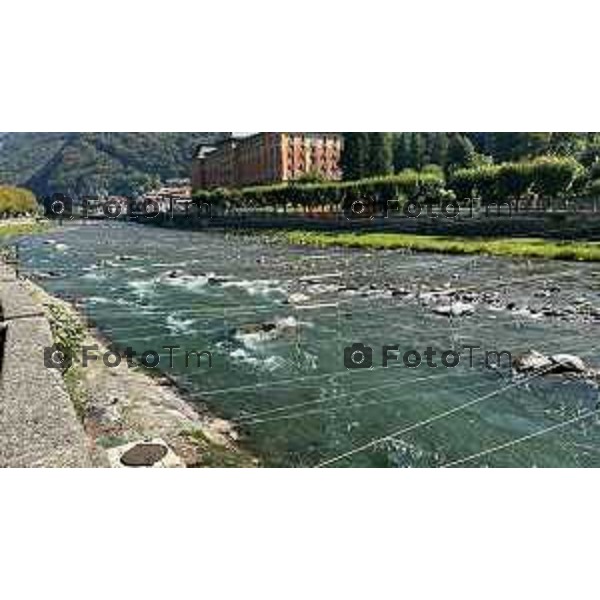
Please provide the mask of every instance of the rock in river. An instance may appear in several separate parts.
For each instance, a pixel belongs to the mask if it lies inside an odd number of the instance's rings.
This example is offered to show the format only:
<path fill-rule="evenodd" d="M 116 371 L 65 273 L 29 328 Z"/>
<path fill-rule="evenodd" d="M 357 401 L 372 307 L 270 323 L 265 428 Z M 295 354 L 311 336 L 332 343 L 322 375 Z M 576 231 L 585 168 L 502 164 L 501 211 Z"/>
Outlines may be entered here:
<path fill-rule="evenodd" d="M 311 300 L 310 296 L 307 295 L 302 293 L 292 293 L 287 299 L 285 303 L 288 304 L 301 304 L 307 302 Z"/>
<path fill-rule="evenodd" d="M 556 365 L 556 372 L 574 373 L 583 374 L 588 372 L 591 370 L 580 357 L 566 354 L 559 354 L 551 357 L 551 361 Z"/>
<path fill-rule="evenodd" d="M 551 356 L 546 356 L 534 350 L 532 350 L 516 358 L 513 362 L 513 368 L 518 373 L 534 373 L 539 372 L 544 375 L 557 374 L 569 374 L 583 376 L 596 376 L 597 372 L 583 361 L 580 357 L 566 354 L 558 354 Z"/>
<path fill-rule="evenodd" d="M 527 373 L 546 370 L 552 366 L 552 360 L 544 355 L 534 350 L 532 350 L 514 359 L 513 364 L 514 370 L 519 373 Z"/>
<path fill-rule="evenodd" d="M 469 316 L 475 314 L 475 308 L 473 305 L 460 302 L 456 302 L 451 304 L 437 306 L 432 309 L 433 312 L 438 315 L 456 318 L 464 316 Z"/>

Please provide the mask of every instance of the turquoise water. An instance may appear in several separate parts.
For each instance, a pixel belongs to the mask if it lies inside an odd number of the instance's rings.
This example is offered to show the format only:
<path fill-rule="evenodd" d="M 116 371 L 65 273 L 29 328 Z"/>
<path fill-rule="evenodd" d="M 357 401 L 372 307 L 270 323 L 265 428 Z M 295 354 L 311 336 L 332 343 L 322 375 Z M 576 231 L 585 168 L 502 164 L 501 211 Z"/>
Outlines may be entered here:
<path fill-rule="evenodd" d="M 381 369 L 381 346 L 398 344 L 404 351 L 434 349 L 439 353 L 471 345 L 518 354 L 532 347 L 547 353 L 577 353 L 593 365 L 600 365 L 596 322 L 542 318 L 499 308 L 510 301 L 519 306 L 587 302 L 600 307 L 600 267 L 594 265 L 519 261 L 481 257 L 452 257 L 381 252 L 306 249 L 271 243 L 258 237 L 226 235 L 218 232 L 187 232 L 124 224 L 84 224 L 21 241 L 20 253 L 24 269 L 50 291 L 72 300 L 119 347 L 131 346 L 135 351 L 156 350 L 162 353 L 162 367 L 168 367 L 166 345 L 179 346 L 170 374 L 188 391 L 191 400 L 238 424 L 245 443 L 269 466 L 314 466 L 367 445 L 365 449 L 333 463 L 339 466 L 441 466 L 578 417 L 597 406 L 598 392 L 586 382 L 542 378 L 516 386 L 508 368 L 487 369 L 478 350 L 472 368 L 465 359 L 457 368 L 406 368 L 401 361 Z M 593 416 L 547 434 L 469 461 L 466 466 L 600 466 L 600 432 Z M 426 303 L 430 291 L 459 287 L 495 295 L 499 305 L 475 304 L 475 314 L 451 320 L 435 314 Z M 343 350 L 357 341 L 374 348 L 374 370 L 346 370 Z M 210 351 L 214 365 L 185 367 L 185 351 Z M 408 429 L 404 434 L 375 444 L 378 439 Z"/>

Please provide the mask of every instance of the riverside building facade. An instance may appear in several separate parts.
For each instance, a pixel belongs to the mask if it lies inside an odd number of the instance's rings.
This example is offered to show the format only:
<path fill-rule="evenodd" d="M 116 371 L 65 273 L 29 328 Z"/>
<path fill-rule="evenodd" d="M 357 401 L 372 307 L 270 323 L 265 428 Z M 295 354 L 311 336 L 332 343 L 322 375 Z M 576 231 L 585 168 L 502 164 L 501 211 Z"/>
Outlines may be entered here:
<path fill-rule="evenodd" d="M 214 146 L 200 146 L 193 160 L 192 173 L 192 188 L 197 189 L 209 189 L 217 187 L 244 187 L 293 181 L 309 175 L 314 175 L 327 180 L 341 180 L 341 157 L 343 145 L 342 135 L 338 133 L 303 133 L 272 133 L 230 134 Z"/>

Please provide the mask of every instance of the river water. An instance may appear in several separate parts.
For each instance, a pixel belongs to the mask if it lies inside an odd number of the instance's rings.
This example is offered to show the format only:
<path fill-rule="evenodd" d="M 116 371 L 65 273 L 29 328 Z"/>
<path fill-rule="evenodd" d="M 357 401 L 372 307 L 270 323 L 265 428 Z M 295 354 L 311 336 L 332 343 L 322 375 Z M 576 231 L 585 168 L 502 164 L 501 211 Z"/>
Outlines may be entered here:
<path fill-rule="evenodd" d="M 170 368 L 167 346 L 178 346 L 170 373 L 189 393 L 191 399 L 238 424 L 245 443 L 269 466 L 315 466 L 338 457 L 337 466 L 437 467 L 471 456 L 465 466 L 600 466 L 600 433 L 595 416 L 561 425 L 597 407 L 599 391 L 589 382 L 544 377 L 516 385 L 508 368 L 487 368 L 482 351 L 508 351 L 514 355 L 532 348 L 549 354 L 576 353 L 592 365 L 600 366 L 600 353 L 596 346 L 598 321 L 573 316 L 562 318 L 528 313 L 520 308 L 538 306 L 600 306 L 600 266 L 587 264 L 347 250 L 299 248 L 257 237 L 219 233 L 165 230 L 147 226 L 113 223 L 74 225 L 21 241 L 20 254 L 24 270 L 35 276 L 48 291 L 76 301 L 83 312 L 118 346 L 161 352 L 161 368 Z M 474 302 L 474 314 L 455 318 L 434 314 L 429 293 L 457 288 L 487 295 L 488 302 Z M 424 358 L 420 368 L 407 368 L 401 359 L 382 369 L 383 345 L 399 345 L 403 352 L 417 350 Z M 345 369 L 345 350 L 357 342 L 373 348 L 373 369 Z M 473 351 L 473 365 L 466 354 L 455 369 L 441 366 L 440 353 L 458 350 L 466 345 L 482 347 Z M 206 351 L 213 353 L 212 369 L 206 363 L 185 365 L 185 352 Z M 429 346 L 436 352 L 437 369 L 427 366 L 423 355 Z"/>

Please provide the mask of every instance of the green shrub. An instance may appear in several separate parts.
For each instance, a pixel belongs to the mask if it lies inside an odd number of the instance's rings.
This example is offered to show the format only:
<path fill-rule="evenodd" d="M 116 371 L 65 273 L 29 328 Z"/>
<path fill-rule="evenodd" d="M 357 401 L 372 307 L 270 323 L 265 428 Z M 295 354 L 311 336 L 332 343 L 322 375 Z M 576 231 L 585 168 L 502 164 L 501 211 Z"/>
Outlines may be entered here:
<path fill-rule="evenodd" d="M 535 171 L 532 163 L 528 162 L 520 163 L 505 163 L 501 165 L 497 173 L 498 179 L 498 197 L 505 199 L 514 199 L 519 200 L 528 192 L 535 181 Z"/>
<path fill-rule="evenodd" d="M 8 186 L 4 186 L 0 185 L 0 217 L 12 217 L 35 213 L 38 209 L 38 205 L 35 196 L 29 190 Z"/>
<path fill-rule="evenodd" d="M 532 163 L 534 174 L 534 189 L 541 197 L 548 198 L 554 198 L 565 195 L 568 193 L 577 177 L 583 170 L 582 166 L 575 160 L 571 158 L 545 157 L 541 157 L 534 160 Z"/>
<path fill-rule="evenodd" d="M 578 190 L 578 184 L 584 171 L 582 166 L 575 159 L 550 156 L 543 156 L 530 161 L 503 163 L 499 165 L 487 165 L 465 169 L 460 169 L 453 173 L 449 183 L 450 188 L 455 192 L 459 200 L 478 198 L 484 201 L 502 201 L 510 199 L 518 200 L 528 193 L 533 192 L 543 198 L 552 199 L 565 196 Z"/>
<path fill-rule="evenodd" d="M 69 310 L 59 303 L 52 303 L 48 305 L 48 314 L 54 342 L 65 354 L 69 362 L 76 360 L 82 345 L 85 339 L 85 330 L 83 326 L 79 321 Z"/>
<path fill-rule="evenodd" d="M 219 188 L 211 191 L 203 190 L 197 191 L 194 196 L 195 202 L 206 202 L 226 208 L 284 208 L 291 206 L 296 208 L 311 209 L 319 207 L 340 208 L 345 203 L 360 200 L 367 200 L 377 203 L 399 200 L 421 194 L 433 199 L 439 199 L 447 196 L 443 174 L 440 169 L 429 169 L 421 173 L 408 170 L 395 175 L 375 177 L 354 181 L 311 183 L 296 182 L 250 187 L 237 190 Z"/>
<path fill-rule="evenodd" d="M 460 169 L 454 172 L 450 181 L 450 187 L 455 193 L 459 201 L 465 201 L 476 197 L 485 200 L 494 200 L 498 194 L 498 179 L 500 170 L 499 166 L 486 165 L 473 168 L 464 169 Z"/>
<path fill-rule="evenodd" d="M 600 179 L 596 179 L 596 180 L 590 182 L 587 187 L 586 191 L 589 196 L 593 198 L 600 198 Z"/>

